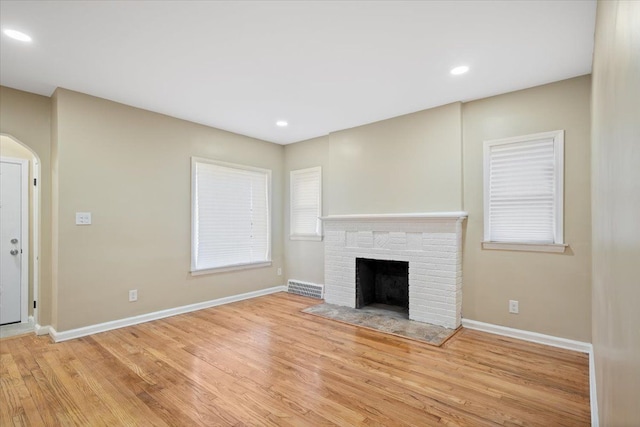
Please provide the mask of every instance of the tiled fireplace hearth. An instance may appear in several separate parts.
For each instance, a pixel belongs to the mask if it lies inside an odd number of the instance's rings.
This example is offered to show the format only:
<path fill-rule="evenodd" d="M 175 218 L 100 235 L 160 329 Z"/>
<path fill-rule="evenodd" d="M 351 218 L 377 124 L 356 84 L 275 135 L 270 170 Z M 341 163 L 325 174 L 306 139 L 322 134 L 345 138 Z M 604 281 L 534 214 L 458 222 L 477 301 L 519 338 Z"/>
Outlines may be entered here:
<path fill-rule="evenodd" d="M 372 215 L 336 215 L 322 218 L 325 235 L 325 302 L 356 309 L 356 258 L 408 262 L 409 302 L 409 319 L 456 329 L 461 324 L 462 286 L 461 240 L 462 232 L 462 223 L 467 216 L 466 212 L 440 212 L 436 213 Z"/>

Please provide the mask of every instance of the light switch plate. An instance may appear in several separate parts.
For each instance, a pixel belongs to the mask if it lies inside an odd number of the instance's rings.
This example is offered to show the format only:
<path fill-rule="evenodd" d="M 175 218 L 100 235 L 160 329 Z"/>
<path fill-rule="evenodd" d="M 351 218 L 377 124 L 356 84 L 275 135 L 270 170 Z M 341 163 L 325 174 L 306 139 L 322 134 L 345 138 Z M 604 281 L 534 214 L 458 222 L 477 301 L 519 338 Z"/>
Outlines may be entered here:
<path fill-rule="evenodd" d="M 91 217 L 91 213 L 89 212 L 76 212 L 76 225 L 91 225 L 92 222 Z"/>

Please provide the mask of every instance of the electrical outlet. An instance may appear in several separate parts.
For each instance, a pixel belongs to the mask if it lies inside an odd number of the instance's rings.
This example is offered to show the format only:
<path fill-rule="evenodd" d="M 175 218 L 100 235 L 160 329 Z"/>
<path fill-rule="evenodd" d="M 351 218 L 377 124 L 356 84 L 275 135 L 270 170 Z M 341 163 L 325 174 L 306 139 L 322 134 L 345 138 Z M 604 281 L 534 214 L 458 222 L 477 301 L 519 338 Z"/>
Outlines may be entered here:
<path fill-rule="evenodd" d="M 280 276 L 282 275 L 282 268 L 277 268 L 277 275 Z"/>
<path fill-rule="evenodd" d="M 136 290 L 130 290 L 129 293 L 129 302 L 133 302 L 137 301 L 138 297 L 138 291 Z"/>
<path fill-rule="evenodd" d="M 516 300 L 509 300 L 509 313 L 516 314 L 520 313 L 519 312 L 519 302 Z"/>
<path fill-rule="evenodd" d="M 89 212 L 76 212 L 76 225 L 91 225 L 92 222 L 91 217 L 91 213 Z"/>

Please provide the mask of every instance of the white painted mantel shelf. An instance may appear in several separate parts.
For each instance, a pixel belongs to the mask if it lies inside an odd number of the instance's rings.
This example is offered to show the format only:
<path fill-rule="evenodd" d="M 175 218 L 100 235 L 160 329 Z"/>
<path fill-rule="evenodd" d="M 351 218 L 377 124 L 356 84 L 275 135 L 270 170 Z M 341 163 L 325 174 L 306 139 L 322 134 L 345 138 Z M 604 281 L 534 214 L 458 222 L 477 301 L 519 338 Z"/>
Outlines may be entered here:
<path fill-rule="evenodd" d="M 335 215 L 320 217 L 321 221 L 353 220 L 408 220 L 431 219 L 464 219 L 468 216 L 467 212 L 461 211 L 456 211 L 452 212 L 439 212 L 417 213 L 403 213 L 381 214 L 357 214 Z"/>
<path fill-rule="evenodd" d="M 461 322 L 462 280 L 461 249 L 462 223 L 468 217 L 465 211 L 452 212 L 334 215 L 322 217 L 325 234 L 325 302 L 355 308 L 356 304 L 356 263 L 359 258 L 408 262 L 409 319 L 439 325 L 453 329 L 459 327 Z"/>

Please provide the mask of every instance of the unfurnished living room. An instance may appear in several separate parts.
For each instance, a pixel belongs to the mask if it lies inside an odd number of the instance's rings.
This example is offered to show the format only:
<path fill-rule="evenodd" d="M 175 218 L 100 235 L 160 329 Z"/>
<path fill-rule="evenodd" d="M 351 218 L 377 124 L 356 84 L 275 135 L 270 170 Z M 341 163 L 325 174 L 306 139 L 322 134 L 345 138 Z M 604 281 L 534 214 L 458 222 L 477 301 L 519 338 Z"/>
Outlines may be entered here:
<path fill-rule="evenodd" d="M 0 425 L 305 426 L 640 426 L 640 0 L 509 1 L 0 1 Z"/>

